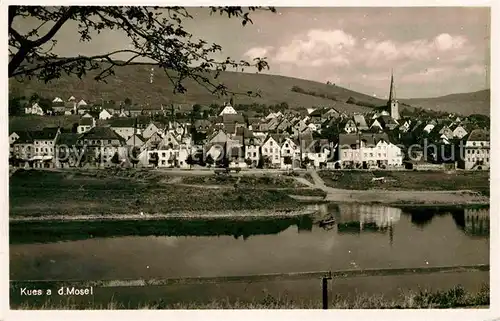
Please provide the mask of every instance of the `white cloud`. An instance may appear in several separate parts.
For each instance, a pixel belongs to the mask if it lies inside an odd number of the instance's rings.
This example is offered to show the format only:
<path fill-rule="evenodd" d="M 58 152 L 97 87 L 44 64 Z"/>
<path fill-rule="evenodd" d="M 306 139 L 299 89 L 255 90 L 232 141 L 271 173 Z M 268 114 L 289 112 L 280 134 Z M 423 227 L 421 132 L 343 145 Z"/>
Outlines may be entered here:
<path fill-rule="evenodd" d="M 487 69 L 485 65 L 475 64 L 473 64 L 463 69 L 463 72 L 467 74 L 471 74 L 486 75 L 487 73 Z"/>
<path fill-rule="evenodd" d="M 463 47 L 467 40 L 465 37 L 461 36 L 452 36 L 446 33 L 444 33 L 439 35 L 434 39 L 434 43 L 436 47 L 439 51 L 445 51 L 455 49 L 459 49 Z"/>
<path fill-rule="evenodd" d="M 265 47 L 254 47 L 250 49 L 244 53 L 244 56 L 250 59 L 258 58 L 262 58 L 266 56 L 274 48 L 271 46 L 267 46 Z"/>
<path fill-rule="evenodd" d="M 348 34 L 341 30 L 330 30 L 312 29 L 303 37 L 293 39 L 289 44 L 279 47 L 273 59 L 279 63 L 283 63 L 294 64 L 300 66 L 309 66 L 318 67 L 326 65 L 343 66 L 349 65 L 349 61 L 348 57 L 350 52 L 356 45 L 356 40 L 352 35 Z"/>

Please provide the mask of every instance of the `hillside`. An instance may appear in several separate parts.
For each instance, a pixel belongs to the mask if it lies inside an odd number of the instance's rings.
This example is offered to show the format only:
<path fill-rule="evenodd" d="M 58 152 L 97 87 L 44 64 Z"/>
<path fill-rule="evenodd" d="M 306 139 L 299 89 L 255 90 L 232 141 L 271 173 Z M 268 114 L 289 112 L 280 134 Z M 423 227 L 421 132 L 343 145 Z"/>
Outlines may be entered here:
<path fill-rule="evenodd" d="M 89 101 L 103 99 L 121 101 L 128 97 L 135 103 L 147 103 L 149 98 L 153 108 L 158 108 L 161 103 L 166 104 L 172 103 L 179 104 L 197 104 L 208 105 L 214 103 L 221 104 L 228 101 L 230 97 L 218 98 L 194 81 L 186 80 L 185 85 L 188 90 L 186 94 L 173 94 L 171 84 L 163 71 L 156 70 L 153 84 L 149 82 L 151 65 L 135 65 L 116 69 L 116 75 L 108 78 L 106 83 L 98 83 L 93 80 L 93 72 L 81 80 L 75 77 L 62 76 L 62 78 L 45 85 L 43 82 L 25 80 L 22 84 L 15 80 L 9 79 L 9 91 L 15 90 L 27 96 L 35 92 L 43 96 L 67 98 L 73 95 L 78 99 L 82 98 Z M 244 96 L 236 96 L 234 100 L 235 104 L 247 104 L 254 103 L 272 105 L 287 102 L 291 108 L 322 106 L 332 106 L 346 112 L 360 112 L 369 111 L 370 108 L 345 103 L 351 96 L 357 100 L 379 105 L 385 103 L 384 101 L 359 93 L 342 88 L 311 81 L 282 76 L 233 72 L 222 72 L 217 81 L 226 84 L 232 91 L 243 92 L 260 90 L 262 96 L 255 98 Z M 326 94 L 330 97 L 335 96 L 338 101 L 291 91 L 294 86 L 299 87 L 305 91 Z"/>
<path fill-rule="evenodd" d="M 218 98 L 194 81 L 186 80 L 185 85 L 188 90 L 186 94 L 173 94 L 171 84 L 163 71 L 156 70 L 153 83 L 149 83 L 151 65 L 134 65 L 116 69 L 116 75 L 109 77 L 106 83 L 94 81 L 92 72 L 81 80 L 77 78 L 64 75 L 59 79 L 48 84 L 33 80 L 25 80 L 22 84 L 13 79 L 9 79 L 9 93 L 14 90 L 18 93 L 28 96 L 35 92 L 43 96 L 52 98 L 57 96 L 66 99 L 71 96 L 88 101 L 98 101 L 102 98 L 108 100 L 122 101 L 127 97 L 131 99 L 133 103 L 143 104 L 150 103 L 153 108 L 159 108 L 160 104 L 184 104 L 191 105 L 196 103 L 204 105 L 215 103 L 221 104 L 228 101 L 229 97 Z M 345 103 L 351 97 L 361 105 L 374 106 L 385 105 L 385 101 L 374 97 L 336 86 L 307 80 L 275 75 L 233 72 L 222 72 L 217 81 L 226 84 L 232 91 L 243 92 L 260 90 L 261 97 L 236 96 L 234 100 L 235 104 L 247 104 L 254 103 L 270 105 L 278 104 L 285 102 L 292 108 L 308 108 L 318 106 L 330 106 L 349 113 L 371 111 L 370 107 Z M 407 100 L 403 102 L 422 107 L 465 114 L 476 113 L 489 114 L 489 89 L 487 94 L 463 94 L 446 96 L 438 98 Z M 292 91 L 292 87 L 299 88 L 301 92 Z"/>
<path fill-rule="evenodd" d="M 412 106 L 440 111 L 453 112 L 466 115 L 475 114 L 479 114 L 490 115 L 490 89 L 489 89 L 468 93 L 453 94 L 440 97 L 415 99 L 403 99 L 401 101 Z"/>

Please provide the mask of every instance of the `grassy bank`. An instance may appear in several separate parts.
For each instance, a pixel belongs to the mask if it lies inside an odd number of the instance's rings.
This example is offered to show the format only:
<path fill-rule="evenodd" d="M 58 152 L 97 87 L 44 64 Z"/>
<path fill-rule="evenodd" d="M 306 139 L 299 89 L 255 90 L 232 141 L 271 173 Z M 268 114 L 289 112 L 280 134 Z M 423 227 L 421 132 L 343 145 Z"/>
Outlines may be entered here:
<path fill-rule="evenodd" d="M 329 309 L 403 309 L 434 308 L 487 308 L 489 304 L 489 288 L 486 284 L 477 292 L 468 292 L 461 286 L 457 286 L 451 289 L 434 291 L 427 290 L 402 292 L 397 299 L 389 299 L 381 295 L 369 295 L 363 294 L 350 297 L 333 296 L 329 302 Z M 320 309 L 322 305 L 321 300 L 294 300 L 285 296 L 275 297 L 265 293 L 261 298 L 255 298 L 249 302 L 232 299 L 216 299 L 206 303 L 168 303 L 161 300 L 154 302 L 140 304 L 136 306 L 119 302 L 112 300 L 104 304 L 96 302 L 77 303 L 69 299 L 64 302 L 57 302 L 47 301 L 40 305 L 24 304 L 10 307 L 16 309 L 143 309 Z"/>
<path fill-rule="evenodd" d="M 151 179 L 134 179 L 114 177 L 110 177 L 98 174 L 94 177 L 71 172 L 54 172 L 30 170 L 19 170 L 10 179 L 9 193 L 10 207 L 10 216 L 76 215 L 93 214 L 97 215 L 136 214 L 142 212 L 150 214 L 190 211 L 257 210 L 263 209 L 282 210 L 295 209 L 303 205 L 299 202 L 289 197 L 287 191 L 275 190 L 263 190 L 247 187 L 223 190 L 218 190 L 162 184 L 157 178 Z"/>
<path fill-rule="evenodd" d="M 430 191 L 451 190 L 470 190 L 481 193 L 483 195 L 489 195 L 489 172 L 478 171 L 472 172 L 457 171 L 452 172 L 430 171 L 375 171 L 371 172 L 357 171 L 320 171 L 318 173 L 327 186 L 342 189 L 365 190 L 375 189 L 392 190 L 426 190 Z M 371 181 L 375 177 L 384 177 L 386 181 Z"/>
<path fill-rule="evenodd" d="M 182 178 L 182 183 L 196 185 L 213 185 L 232 186 L 236 185 L 242 188 L 255 188 L 259 189 L 280 188 L 296 188 L 305 187 L 305 185 L 301 184 L 291 177 L 274 175 L 272 176 L 219 176 L 212 175 L 208 176 L 191 176 Z"/>

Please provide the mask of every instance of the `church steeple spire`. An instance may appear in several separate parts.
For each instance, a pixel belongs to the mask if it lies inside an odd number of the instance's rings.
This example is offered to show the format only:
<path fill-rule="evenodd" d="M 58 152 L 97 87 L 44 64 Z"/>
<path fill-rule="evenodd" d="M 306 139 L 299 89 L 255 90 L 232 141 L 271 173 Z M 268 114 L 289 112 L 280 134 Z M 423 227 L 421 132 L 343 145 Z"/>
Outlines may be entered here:
<path fill-rule="evenodd" d="M 396 96 L 394 82 L 393 70 L 391 68 L 391 78 L 390 89 L 389 98 L 388 100 L 387 105 L 390 110 L 391 117 L 396 120 L 400 119 L 399 112 L 399 103 L 396 98 Z"/>
<path fill-rule="evenodd" d="M 391 68 L 391 75 L 390 90 L 388 104 L 390 105 L 391 102 L 396 99 L 395 97 L 394 82 L 393 71 Z"/>

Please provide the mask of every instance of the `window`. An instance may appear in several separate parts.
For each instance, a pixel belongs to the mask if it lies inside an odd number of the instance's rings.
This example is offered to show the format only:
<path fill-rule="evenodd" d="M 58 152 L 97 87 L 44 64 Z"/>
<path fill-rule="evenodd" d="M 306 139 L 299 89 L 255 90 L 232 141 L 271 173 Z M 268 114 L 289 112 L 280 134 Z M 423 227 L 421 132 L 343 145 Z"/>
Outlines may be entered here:
<path fill-rule="evenodd" d="M 249 151 L 247 154 L 247 157 L 251 157 L 251 153 Z"/>
<path fill-rule="evenodd" d="M 267 148 L 264 148 L 264 152 L 267 153 L 268 152 Z"/>
<path fill-rule="evenodd" d="M 253 157 L 256 157 L 256 152 L 253 152 Z"/>
<path fill-rule="evenodd" d="M 270 145 L 271 146 L 273 146 L 273 142 L 271 140 Z"/>
<path fill-rule="evenodd" d="M 476 144 L 477 143 L 473 142 L 473 146 L 476 146 Z"/>
<path fill-rule="evenodd" d="M 278 155 L 275 155 L 275 160 L 279 159 L 278 158 Z"/>
<path fill-rule="evenodd" d="M 38 152 L 40 150 L 37 148 L 35 148 L 36 152 Z"/>
<path fill-rule="evenodd" d="M 166 164 L 166 161 L 164 160 L 162 160 L 161 164 L 164 165 Z"/>
<path fill-rule="evenodd" d="M 381 153 L 378 153 L 378 157 L 381 157 Z"/>
<path fill-rule="evenodd" d="M 279 149 L 277 147 L 275 150 L 276 153 L 279 153 Z"/>
<path fill-rule="evenodd" d="M 286 152 L 285 153 L 289 154 L 290 152 L 290 150 L 288 149 L 284 151 Z"/>
<path fill-rule="evenodd" d="M 162 154 L 162 157 L 166 157 L 166 153 L 164 151 Z"/>
<path fill-rule="evenodd" d="M 469 150 L 467 150 L 467 154 L 470 154 L 471 151 Z"/>
<path fill-rule="evenodd" d="M 111 144 L 111 140 L 108 140 L 108 144 Z"/>
<path fill-rule="evenodd" d="M 344 157 L 347 157 L 347 152 L 344 152 Z"/>
<path fill-rule="evenodd" d="M 486 162 L 489 162 L 489 158 L 486 158 Z"/>
<path fill-rule="evenodd" d="M 373 153 L 370 153 L 370 157 L 373 157 Z"/>
<path fill-rule="evenodd" d="M 288 148 L 289 147 L 287 142 L 285 145 L 285 148 Z"/>

